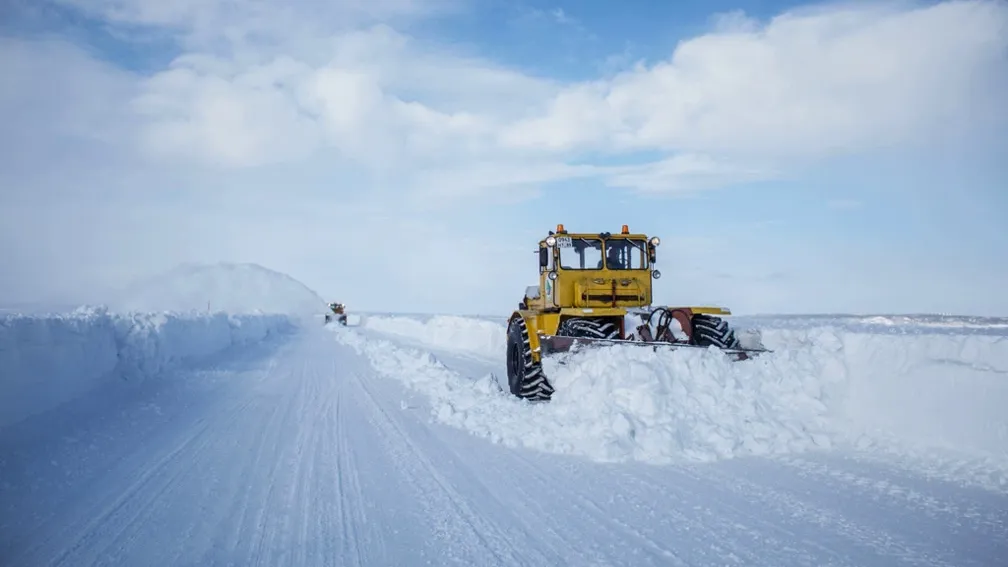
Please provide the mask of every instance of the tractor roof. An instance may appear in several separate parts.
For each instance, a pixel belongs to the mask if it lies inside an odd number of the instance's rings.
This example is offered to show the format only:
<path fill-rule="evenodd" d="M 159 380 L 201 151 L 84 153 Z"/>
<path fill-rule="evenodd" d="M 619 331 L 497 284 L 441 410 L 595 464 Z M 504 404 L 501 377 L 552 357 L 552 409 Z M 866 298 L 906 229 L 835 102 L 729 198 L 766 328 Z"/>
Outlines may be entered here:
<path fill-rule="evenodd" d="M 570 232 L 566 230 L 563 224 L 558 224 L 555 231 L 549 231 L 549 235 L 560 235 L 581 238 L 598 238 L 604 235 L 609 238 L 624 238 L 647 239 L 648 235 L 641 233 L 630 233 L 627 225 L 623 225 L 619 232 L 608 233 L 604 231 L 596 232 Z"/>

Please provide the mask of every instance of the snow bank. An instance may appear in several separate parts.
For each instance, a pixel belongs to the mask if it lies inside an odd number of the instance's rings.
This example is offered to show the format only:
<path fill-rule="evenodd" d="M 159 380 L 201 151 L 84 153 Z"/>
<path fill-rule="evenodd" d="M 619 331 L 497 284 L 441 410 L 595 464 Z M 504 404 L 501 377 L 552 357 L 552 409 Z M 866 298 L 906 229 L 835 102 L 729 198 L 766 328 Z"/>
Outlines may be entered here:
<path fill-rule="evenodd" d="M 405 316 L 369 315 L 364 322 L 364 328 L 384 333 L 436 348 L 496 357 L 500 355 L 506 345 L 506 327 L 497 322 L 468 317 L 444 315 L 438 315 L 425 319 Z"/>
<path fill-rule="evenodd" d="M 1008 458 L 1008 337 L 973 335 L 907 335 L 903 336 L 844 333 L 842 337 L 845 368 L 846 387 L 842 414 L 851 432 L 895 438 L 917 446 L 931 446 L 996 458 Z"/>
<path fill-rule="evenodd" d="M 184 264 L 163 274 L 136 282 L 107 304 L 116 310 L 146 312 L 175 311 L 222 312 L 232 314 L 282 314 L 302 319 L 318 319 L 328 311 L 327 302 L 304 284 L 285 274 L 271 270 L 256 264 L 222 262 L 214 264 Z"/>
<path fill-rule="evenodd" d="M 283 315 L 175 314 L 113 314 L 104 309 L 83 308 L 67 314 L 29 315 L 4 314 L 0 319 L 0 427 L 58 405 L 113 379 L 136 379 L 154 376 L 165 370 L 209 356 L 232 346 L 255 343 L 271 335 L 292 330 L 292 323 Z"/>
<path fill-rule="evenodd" d="M 447 343 L 495 359 L 495 375 L 464 376 L 422 350 L 347 330 L 337 337 L 367 356 L 381 373 L 405 382 L 431 399 L 435 418 L 508 445 L 587 456 L 600 461 L 636 460 L 659 463 L 684 459 L 704 461 L 742 455 L 781 454 L 848 444 L 855 446 L 888 443 L 942 448 L 1008 462 L 1008 339 L 1004 328 L 992 324 L 927 321 L 894 323 L 892 318 L 851 318 L 841 321 L 816 318 L 767 319 L 747 322 L 763 327 L 764 343 L 775 352 L 736 364 L 714 350 L 655 351 L 640 348 L 588 350 L 566 358 L 547 361 L 545 368 L 557 389 L 551 404 L 529 405 L 506 394 L 504 363 L 504 325 L 475 319 L 434 317 L 425 322 L 399 317 L 369 327 L 420 340 L 433 348 Z"/>
<path fill-rule="evenodd" d="M 367 357 L 381 374 L 400 380 L 430 397 L 436 419 L 510 446 L 520 446 L 552 452 L 575 454 L 606 462 L 632 460 L 661 463 L 683 460 L 706 461 L 742 454 L 788 453 L 811 447 L 830 447 L 826 399 L 828 395 L 819 384 L 799 376 L 787 376 L 777 364 L 734 364 L 719 353 L 698 350 L 656 353 L 648 349 L 599 349 L 577 354 L 563 366 L 552 360 L 545 368 L 558 388 L 550 404 L 529 404 L 506 394 L 506 375 L 489 374 L 475 378 L 463 376 L 440 363 L 431 353 L 348 331 L 338 334 L 339 339 Z M 824 374 L 825 370 L 818 362 L 807 357 L 798 363 Z"/>

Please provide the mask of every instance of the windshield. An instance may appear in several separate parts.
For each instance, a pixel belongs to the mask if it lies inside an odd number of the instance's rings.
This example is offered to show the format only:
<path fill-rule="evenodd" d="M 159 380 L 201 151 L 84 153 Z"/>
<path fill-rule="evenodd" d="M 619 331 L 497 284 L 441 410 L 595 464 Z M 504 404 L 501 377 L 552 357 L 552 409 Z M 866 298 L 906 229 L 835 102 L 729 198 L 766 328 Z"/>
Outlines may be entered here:
<path fill-rule="evenodd" d="M 611 270 L 638 270 L 647 269 L 646 241 L 637 239 L 619 238 L 611 238 L 606 241 L 606 267 Z"/>
<path fill-rule="evenodd" d="M 557 247 L 559 251 L 561 269 L 569 270 L 597 270 L 602 268 L 603 244 L 601 239 L 593 238 L 574 238 L 567 236 L 557 237 Z"/>

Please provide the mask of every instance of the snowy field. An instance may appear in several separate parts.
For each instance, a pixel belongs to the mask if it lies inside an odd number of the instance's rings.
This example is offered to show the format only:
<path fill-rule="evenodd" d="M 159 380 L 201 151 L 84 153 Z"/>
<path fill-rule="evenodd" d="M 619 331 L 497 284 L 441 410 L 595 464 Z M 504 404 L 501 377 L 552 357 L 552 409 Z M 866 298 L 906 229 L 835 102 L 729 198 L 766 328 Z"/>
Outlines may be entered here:
<path fill-rule="evenodd" d="M 291 278 L 254 265 L 189 266 L 132 287 L 120 305 L 57 313 L 4 311 L 0 317 L 0 555 L 5 565 L 419 565 L 868 565 L 989 566 L 1005 564 L 1008 548 L 1008 320 L 932 316 L 736 317 L 736 326 L 759 328 L 771 353 L 738 364 L 713 351 L 593 350 L 545 367 L 558 390 L 550 404 L 530 404 L 506 395 L 504 315 L 484 317 L 355 314 L 354 327 L 322 326 L 325 301 Z"/>

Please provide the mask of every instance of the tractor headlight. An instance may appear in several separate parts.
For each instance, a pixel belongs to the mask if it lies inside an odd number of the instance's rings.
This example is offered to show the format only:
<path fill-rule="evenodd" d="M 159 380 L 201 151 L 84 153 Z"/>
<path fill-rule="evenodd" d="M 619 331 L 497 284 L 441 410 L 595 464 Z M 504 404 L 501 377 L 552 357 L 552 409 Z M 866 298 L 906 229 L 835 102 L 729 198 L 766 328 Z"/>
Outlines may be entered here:
<path fill-rule="evenodd" d="M 655 279 L 659 279 L 661 277 L 661 273 L 659 270 L 655 269 L 652 273 L 652 277 Z"/>
<path fill-rule="evenodd" d="M 551 235 L 546 238 L 545 242 L 548 247 L 552 247 L 555 246 L 556 242 L 556 238 Z"/>
<path fill-rule="evenodd" d="M 551 280 L 556 280 L 558 276 L 557 272 L 553 271 L 552 271 L 548 273 L 548 278 Z"/>
<path fill-rule="evenodd" d="M 655 236 L 650 239 L 650 243 L 653 247 L 657 247 L 660 243 L 660 238 L 656 236 Z"/>

